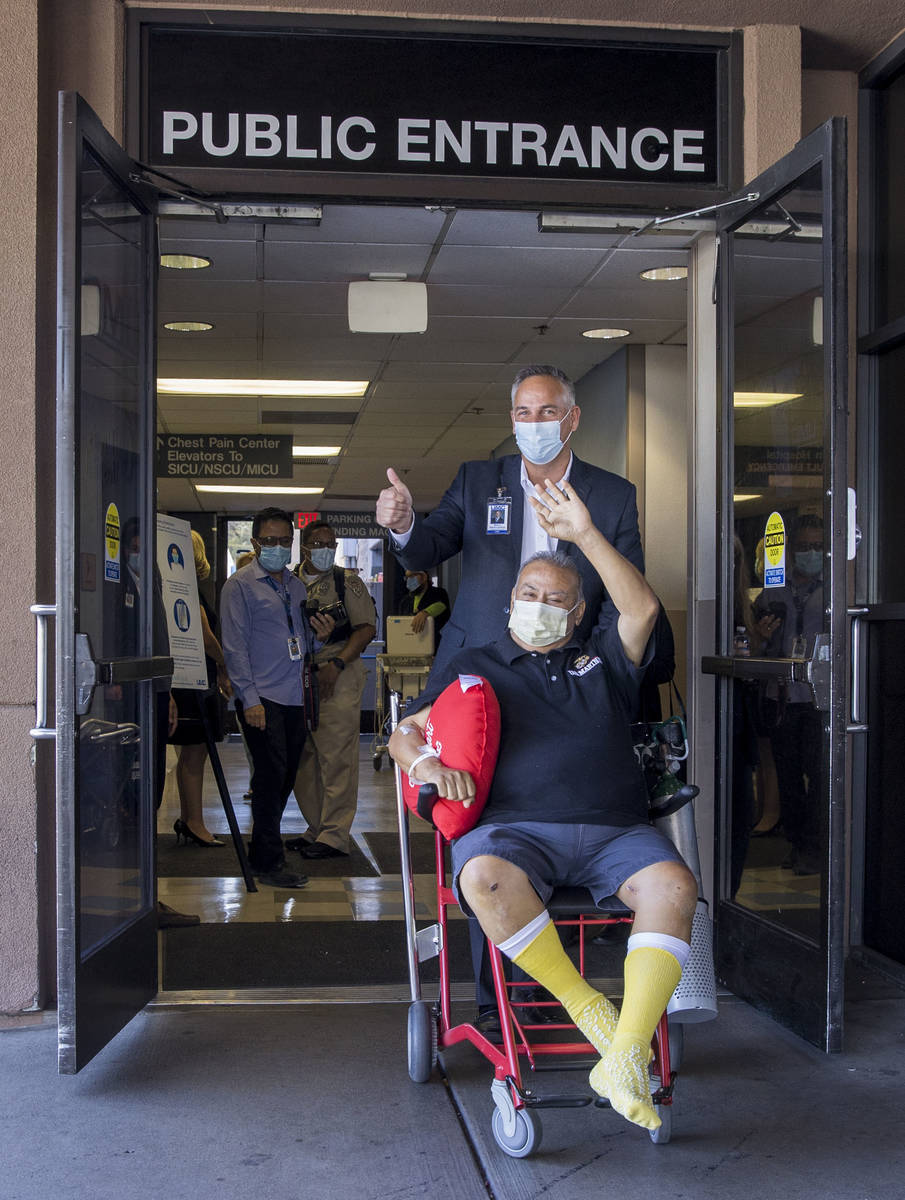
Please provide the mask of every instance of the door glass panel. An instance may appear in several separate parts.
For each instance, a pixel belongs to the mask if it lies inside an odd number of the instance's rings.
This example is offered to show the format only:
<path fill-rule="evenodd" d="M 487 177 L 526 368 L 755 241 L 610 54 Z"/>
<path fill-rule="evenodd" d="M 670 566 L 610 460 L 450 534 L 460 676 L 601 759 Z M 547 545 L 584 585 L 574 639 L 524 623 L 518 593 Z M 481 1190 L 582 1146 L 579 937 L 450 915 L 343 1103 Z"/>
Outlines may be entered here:
<path fill-rule="evenodd" d="M 902 447 L 905 442 L 905 406 L 902 402 L 905 386 L 905 345 L 900 345 L 879 356 L 878 363 L 876 458 L 872 466 L 876 473 L 877 505 L 876 528 L 885 531 L 901 531 L 905 516 L 905 473 L 902 469 Z M 877 563 L 874 595 L 878 603 L 901 603 L 905 598 L 905 561 L 898 535 L 877 538 Z"/>
<path fill-rule="evenodd" d="M 149 656 L 148 577 L 150 558 L 141 545 L 148 533 L 139 526 L 143 492 L 141 464 L 144 351 L 143 311 L 147 286 L 142 218 L 127 194 L 86 148 L 81 160 L 80 250 L 81 318 L 78 394 L 78 505 L 77 524 L 79 575 L 76 588 L 76 629 L 88 638 L 95 661 Z M 140 869 L 150 854 L 148 839 L 153 822 L 142 812 L 149 803 L 153 773 L 148 744 L 139 731 L 150 727 L 141 710 L 150 703 L 150 684 L 133 682 L 97 686 L 88 712 L 78 719 L 80 955 L 85 959 L 151 905 L 151 877 Z"/>
<path fill-rule="evenodd" d="M 821 168 L 817 165 L 790 190 L 754 214 L 735 233 L 733 255 L 735 297 L 733 429 L 734 582 L 733 653 L 761 657 L 811 657 L 816 636 L 828 629 L 823 595 L 824 429 L 823 262 Z M 787 928 L 817 939 L 826 860 L 825 722 L 807 683 L 738 679 L 733 685 L 730 893 L 737 903 Z"/>

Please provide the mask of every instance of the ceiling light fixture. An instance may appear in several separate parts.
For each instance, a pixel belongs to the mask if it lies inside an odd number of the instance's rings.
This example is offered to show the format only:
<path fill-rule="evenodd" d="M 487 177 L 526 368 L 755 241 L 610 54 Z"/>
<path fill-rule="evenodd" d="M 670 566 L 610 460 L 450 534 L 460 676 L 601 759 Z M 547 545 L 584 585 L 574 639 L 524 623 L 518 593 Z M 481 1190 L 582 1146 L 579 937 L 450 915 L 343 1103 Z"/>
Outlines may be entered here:
<path fill-rule="evenodd" d="M 749 494 L 739 493 L 733 495 L 733 499 L 734 503 L 739 503 L 747 501 L 757 500 L 762 498 L 762 494 Z"/>
<path fill-rule="evenodd" d="M 582 331 L 581 336 L 593 339 L 615 339 L 630 336 L 631 330 L 620 328 L 609 328 L 603 327 Z"/>
<path fill-rule="evenodd" d="M 190 378 L 157 378 L 157 389 L 159 394 L 167 395 L 295 397 L 300 398 L 329 397 L 363 397 L 369 385 L 367 380 L 232 379 Z"/>
<path fill-rule="evenodd" d="M 186 254 L 166 253 L 160 256 L 160 265 L 165 268 L 176 269 L 203 269 L 211 266 L 212 260 L 206 257 Z"/>
<path fill-rule="evenodd" d="M 303 486 L 255 485 L 248 486 L 231 484 L 197 484 L 193 485 L 196 491 L 216 493 L 230 493 L 239 495 L 252 494 L 299 495 L 318 495 L 323 493 L 324 487 Z"/>
<path fill-rule="evenodd" d="M 292 449 L 294 457 L 333 457 L 338 456 L 341 450 L 341 446 L 318 446 L 298 445 L 294 444 Z"/>
<path fill-rule="evenodd" d="M 640 278 L 649 281 L 669 281 L 686 280 L 688 273 L 688 267 L 681 265 L 671 265 L 647 270 L 640 272 Z"/>
<path fill-rule="evenodd" d="M 215 326 L 211 323 L 196 321 L 174 321 L 164 323 L 164 328 L 173 332 L 186 333 L 203 332 L 212 330 Z"/>
<path fill-rule="evenodd" d="M 776 406 L 802 397 L 802 393 L 745 392 L 736 390 L 733 394 L 733 408 L 764 408 Z"/>

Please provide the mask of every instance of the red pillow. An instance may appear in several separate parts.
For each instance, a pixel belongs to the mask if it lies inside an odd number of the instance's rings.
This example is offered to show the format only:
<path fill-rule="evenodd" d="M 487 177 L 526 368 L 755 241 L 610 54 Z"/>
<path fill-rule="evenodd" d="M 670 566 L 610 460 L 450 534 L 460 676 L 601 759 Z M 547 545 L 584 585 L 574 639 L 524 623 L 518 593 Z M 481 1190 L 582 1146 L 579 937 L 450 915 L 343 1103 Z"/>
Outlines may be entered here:
<path fill-rule="evenodd" d="M 432 812 L 427 817 L 449 842 L 476 826 L 487 800 L 498 754 L 500 735 L 500 709 L 494 692 L 487 679 L 474 675 L 461 675 L 444 690 L 431 707 L 425 732 L 427 744 L 437 749 L 443 766 L 467 771 L 475 781 L 476 795 L 473 803 L 466 809 L 461 802 L 439 798 L 434 801 Z M 403 771 L 403 796 L 408 809 L 425 817 L 418 807 L 419 783 L 411 784 Z"/>

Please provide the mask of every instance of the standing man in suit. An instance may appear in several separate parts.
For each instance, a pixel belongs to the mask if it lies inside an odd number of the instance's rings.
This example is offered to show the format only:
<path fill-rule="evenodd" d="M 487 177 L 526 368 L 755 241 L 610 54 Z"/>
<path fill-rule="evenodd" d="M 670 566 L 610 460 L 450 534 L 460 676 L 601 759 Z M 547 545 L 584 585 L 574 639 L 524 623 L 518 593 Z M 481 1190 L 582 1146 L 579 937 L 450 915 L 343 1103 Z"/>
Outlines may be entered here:
<path fill-rule="evenodd" d="M 581 419 L 572 381 L 559 367 L 533 364 L 517 372 L 511 389 L 512 427 L 519 453 L 493 460 L 465 462 L 435 510 L 426 519 L 415 515 L 410 491 L 391 467 L 387 472 L 389 486 L 379 493 L 376 510 L 376 521 L 390 532 L 390 548 L 404 567 L 413 570 L 428 569 L 462 551 L 461 578 L 451 617 L 443 632 L 432 673 L 433 678 L 462 647 L 481 646 L 501 638 L 508 628 L 511 584 L 524 562 L 540 551 L 563 551 L 576 561 L 587 606 L 574 635 L 585 641 L 608 608 L 614 621 L 618 615 L 608 598 L 599 574 L 578 547 L 546 534 L 531 505 L 535 484 L 568 482 L 587 508 L 595 526 L 615 549 L 643 574 L 644 567 L 634 486 L 622 477 L 580 461 L 568 444 Z M 478 1023 L 487 1034 L 497 1032 L 499 1021 L 481 932 L 471 921 L 472 951 L 477 981 Z"/>
<path fill-rule="evenodd" d="M 543 532 L 528 501 L 536 483 L 568 481 L 590 511 L 594 523 L 612 545 L 639 570 L 644 570 L 634 486 L 621 477 L 575 458 L 568 443 L 581 418 L 571 380 L 557 366 L 537 365 L 520 369 L 512 385 L 512 425 L 519 453 L 493 460 L 465 462 L 435 510 L 426 519 L 415 515 L 411 493 L 392 468 L 387 471 L 389 485 L 377 497 L 377 522 L 390 532 L 390 548 L 404 567 L 414 570 L 430 568 L 462 551 L 461 580 L 451 616 L 443 632 L 435 665 L 437 670 L 463 646 L 484 645 L 504 635 L 509 617 L 509 588 L 507 584 L 529 557 L 538 551 L 560 549 L 577 559 L 587 606 L 577 637 L 588 638 L 603 604 L 609 604 L 600 578 L 580 550 L 567 543 L 560 544 Z"/>

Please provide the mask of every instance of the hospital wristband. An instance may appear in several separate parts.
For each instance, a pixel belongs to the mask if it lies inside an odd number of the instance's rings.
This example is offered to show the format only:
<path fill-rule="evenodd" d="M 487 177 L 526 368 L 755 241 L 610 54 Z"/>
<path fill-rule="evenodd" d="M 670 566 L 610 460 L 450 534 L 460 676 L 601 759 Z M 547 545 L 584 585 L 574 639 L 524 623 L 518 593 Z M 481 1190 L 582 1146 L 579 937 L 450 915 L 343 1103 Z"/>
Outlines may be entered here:
<path fill-rule="evenodd" d="M 414 760 L 410 765 L 408 769 L 408 778 L 410 785 L 414 787 L 417 781 L 414 779 L 413 772 L 420 762 L 428 758 L 439 758 L 439 754 L 437 750 L 430 746 L 426 746 Z"/>

